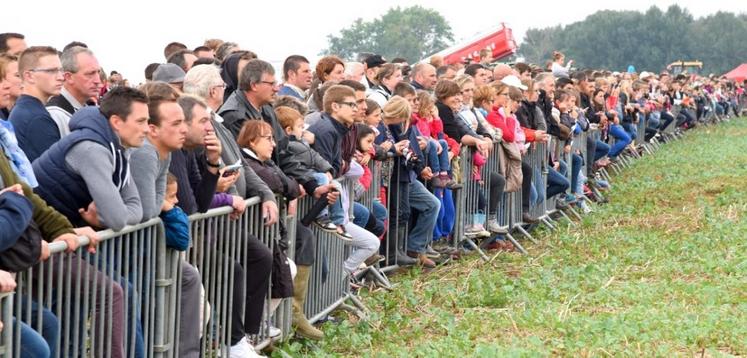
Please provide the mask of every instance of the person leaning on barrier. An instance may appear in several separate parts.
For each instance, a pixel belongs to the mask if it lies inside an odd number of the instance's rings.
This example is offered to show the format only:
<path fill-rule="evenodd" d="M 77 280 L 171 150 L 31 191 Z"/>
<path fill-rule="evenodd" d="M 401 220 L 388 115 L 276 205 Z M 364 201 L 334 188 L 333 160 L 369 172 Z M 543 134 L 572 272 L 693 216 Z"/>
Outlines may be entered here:
<path fill-rule="evenodd" d="M 322 118 L 309 128 L 316 138 L 312 148 L 333 166 L 333 177 L 340 177 L 346 174 L 349 167 L 345 167 L 345 158 L 343 158 L 343 142 L 356 118 L 358 109 L 356 92 L 350 86 L 336 85 L 329 88 L 325 93 L 323 102 L 324 110 Z M 344 268 L 348 273 L 352 273 L 368 258 L 378 251 L 379 245 L 378 238 L 364 229 L 348 221 L 348 216 L 344 215 L 343 222 L 336 222 L 337 227 L 342 226 L 352 237 L 352 251 L 344 264 Z M 356 139 L 353 139 L 352 144 L 353 153 L 346 159 L 350 160 L 354 154 Z"/>
<path fill-rule="evenodd" d="M 406 256 L 415 259 L 417 264 L 427 268 L 434 268 L 436 263 L 427 256 L 426 251 L 433 239 L 433 234 L 441 204 L 437 197 L 431 194 L 417 178 L 428 180 L 432 179 L 433 174 L 430 168 L 425 165 L 425 157 L 422 151 L 427 145 L 427 140 L 422 137 L 416 126 L 412 125 L 412 104 L 403 97 L 395 96 L 383 107 L 383 121 L 379 128 L 380 135 L 376 139 L 377 144 L 388 141 L 395 144 L 389 151 L 395 159 L 389 187 L 391 200 L 390 205 L 396 205 L 394 209 L 390 210 L 390 232 L 395 233 L 400 240 L 399 244 L 406 244 Z M 400 257 L 399 248 L 390 242 L 388 255 L 396 260 L 398 264 L 413 264 L 411 261 Z M 417 219 L 407 235 L 407 225 L 410 220 L 411 208 L 418 211 Z"/>
<path fill-rule="evenodd" d="M 225 85 L 222 80 L 219 68 L 212 65 L 199 65 L 192 68 L 187 74 L 184 81 L 184 92 L 202 98 L 210 109 L 212 114 L 211 123 L 221 144 L 221 158 L 223 163 L 232 164 L 242 160 L 241 150 L 237 144 L 234 135 L 223 125 L 224 119 L 216 112 L 223 102 Z M 267 218 L 265 225 L 273 225 L 278 219 L 278 207 L 273 193 L 267 186 L 243 160 L 243 166 L 237 171 L 238 176 L 228 192 L 245 198 L 259 196 L 262 203 L 262 215 Z"/>
<path fill-rule="evenodd" d="M 69 132 L 69 120 L 75 112 L 90 102 L 97 101 L 99 92 L 102 86 L 99 75 L 100 67 L 96 58 L 92 52 L 86 48 L 75 46 L 64 51 L 61 56 L 62 69 L 64 70 L 64 83 L 59 95 L 51 97 L 45 106 L 47 110 L 59 129 L 60 137 L 65 137 Z"/>
<path fill-rule="evenodd" d="M 50 255 L 46 241 L 36 242 L 26 235 L 33 235 L 30 225 L 37 226 L 32 221 L 33 207 L 31 201 L 25 197 L 22 186 L 18 184 L 6 187 L 0 178 L 0 225 L 3 229 L 0 233 L 0 293 L 12 292 L 16 286 L 14 278 L 16 274 L 27 270 L 38 262 L 46 260 Z M 57 328 L 59 323 L 57 317 L 47 308 L 38 307 L 38 301 L 31 301 L 32 309 L 32 319 L 28 322 L 18 322 L 20 326 L 20 344 L 23 349 L 24 356 L 39 357 L 49 357 L 54 356 L 59 334 Z M 41 309 L 44 325 L 41 333 L 34 330 L 32 326 L 39 324 L 37 309 Z M 25 306 L 27 297 L 22 296 L 20 302 Z M 2 330 L 2 322 L 0 322 L 0 330 Z"/>
<path fill-rule="evenodd" d="M 178 187 L 178 205 L 188 214 L 207 211 L 214 204 L 220 173 L 222 147 L 213 130 L 207 104 L 195 96 L 181 96 L 177 102 L 181 107 L 189 129 L 182 149 L 173 152 L 169 171 L 177 177 Z M 267 293 L 272 265 L 272 252 L 254 236 L 247 236 L 245 243 L 246 262 L 233 262 L 234 276 L 233 301 L 239 308 L 242 303 L 246 306 L 243 318 L 240 309 L 233 309 L 232 314 L 232 330 L 230 334 L 231 350 L 250 356 L 256 354 L 247 336 L 259 333 L 265 298 Z M 232 198 L 234 209 L 234 217 L 245 209 L 243 199 Z M 198 151 L 198 147 L 205 147 Z"/>
<path fill-rule="evenodd" d="M 271 133 L 272 129 L 267 123 L 256 121 L 251 121 L 246 123 L 239 136 L 238 143 L 241 147 L 244 159 L 265 183 L 276 193 L 283 196 L 290 201 L 289 206 L 296 207 L 296 201 L 302 194 L 302 187 L 296 180 L 287 176 L 270 160 L 275 143 Z M 293 321 L 297 334 L 307 338 L 319 340 L 323 338 L 323 333 L 309 323 L 304 313 L 304 306 L 312 265 L 302 264 L 297 265 L 297 275 L 293 284 Z M 330 194 L 314 192 L 314 197 L 332 205 L 337 199 L 339 194 L 335 193 Z M 297 235 L 296 240 L 313 240 L 313 238 L 306 238 Z M 306 231 L 304 226 L 299 226 L 299 230 Z"/>
<path fill-rule="evenodd" d="M 436 105 L 439 115 L 444 125 L 444 132 L 450 137 L 458 141 L 464 146 L 473 147 L 478 151 L 484 154 L 489 154 L 497 155 L 497 153 L 490 153 L 493 147 L 493 140 L 489 137 L 480 135 L 471 128 L 457 113 L 462 107 L 462 99 L 461 88 L 454 81 L 444 80 L 437 83 L 435 92 L 437 100 Z M 488 228 L 496 233 L 503 234 L 507 232 L 499 227 L 497 216 L 498 205 L 503 195 L 503 191 L 505 184 L 505 178 L 496 172 L 489 173 L 490 179 L 490 197 L 487 214 Z"/>
<path fill-rule="evenodd" d="M 220 108 L 218 112 L 224 120 L 224 126 L 232 132 L 235 138 L 239 133 L 245 122 L 249 120 L 261 120 L 271 125 L 273 129 L 273 136 L 276 140 L 277 145 L 273 154 L 273 161 L 284 171 L 288 171 L 298 165 L 296 159 L 282 154 L 287 153 L 288 139 L 276 118 L 272 106 L 272 102 L 278 90 L 278 85 L 275 79 L 275 72 L 270 63 L 256 59 L 248 62 L 241 71 L 239 87 Z"/>
<path fill-rule="evenodd" d="M 70 122 L 71 134 L 51 146 L 32 166 L 40 185 L 35 190 L 40 196 L 75 225 L 90 225 L 96 228 L 109 228 L 115 231 L 122 230 L 125 226 L 139 223 L 142 217 L 142 209 L 136 186 L 131 177 L 126 150 L 141 146 L 148 130 L 147 123 L 147 97 L 140 91 L 125 87 L 116 87 L 105 95 L 100 108 L 92 107 L 83 108 L 74 114 Z M 137 319 L 136 352 L 141 353 L 145 348 L 139 319 Z M 127 290 L 131 296 L 135 290 Z M 133 306 L 138 304 L 130 299 Z M 125 328 L 117 325 L 115 329 Z M 123 279 L 123 283 L 130 284 Z"/>
<path fill-rule="evenodd" d="M 188 130 L 181 107 L 176 103 L 177 93 L 166 83 L 152 82 L 144 87 L 162 86 L 166 96 L 149 95 L 149 132 L 143 146 L 135 150 L 131 155 L 132 175 L 137 186 L 143 209 L 142 221 L 144 222 L 161 215 L 167 235 L 166 246 L 183 252 L 189 245 L 189 233 L 187 230 L 187 241 L 175 245 L 168 229 L 179 223 L 169 218 L 179 217 L 178 208 L 167 209 L 166 201 L 167 179 L 171 158 L 171 152 L 182 149 Z M 199 272 L 186 261 L 182 261 L 181 298 L 179 345 L 180 357 L 200 357 L 200 314 L 193 309 L 200 306 L 201 281 Z"/>

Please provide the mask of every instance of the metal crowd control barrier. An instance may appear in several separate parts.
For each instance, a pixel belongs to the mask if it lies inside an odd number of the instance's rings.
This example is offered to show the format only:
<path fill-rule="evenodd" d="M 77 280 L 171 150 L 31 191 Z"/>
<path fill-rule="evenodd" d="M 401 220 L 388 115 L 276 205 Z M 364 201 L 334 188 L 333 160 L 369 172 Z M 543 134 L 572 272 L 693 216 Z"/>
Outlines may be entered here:
<path fill-rule="evenodd" d="M 12 345 L 12 330 L 11 328 L 13 324 L 13 292 L 6 292 L 4 293 L 0 293 L 0 322 L 2 322 L 4 326 L 2 332 L 0 332 L 0 356 L 6 357 L 11 355 Z"/>
<path fill-rule="evenodd" d="M 538 220 L 552 230 L 556 228 L 548 214 L 546 196 L 548 169 L 548 143 L 535 142 L 531 145 L 525 158 L 533 171 L 533 185 L 536 190 L 538 197 L 536 201 L 530 204 L 529 213 L 534 219 Z M 536 175 L 538 172 L 540 175 Z"/>
<path fill-rule="evenodd" d="M 489 210 L 491 199 L 490 189 L 491 185 L 491 173 L 500 173 L 500 155 L 498 151 L 502 151 L 500 141 L 493 142 L 493 149 L 477 172 L 474 160 L 476 155 L 481 155 L 474 147 L 461 147 L 460 162 L 463 189 L 458 198 L 457 210 L 462 216 L 458 217 L 455 226 L 466 227 L 462 236 L 455 236 L 455 240 L 460 240 L 468 245 L 477 252 L 485 260 L 490 260 L 484 252 L 474 241 L 478 237 L 472 233 L 486 232 L 487 222 L 491 219 Z M 495 214 L 499 226 L 508 233 L 509 230 L 509 218 L 510 212 L 506 208 L 507 200 L 501 197 Z M 511 237 L 510 239 L 518 247 L 522 247 Z"/>
<path fill-rule="evenodd" d="M 246 309 L 244 300 L 234 302 L 234 290 L 239 289 L 243 292 L 237 297 L 247 297 L 245 283 L 235 282 L 235 267 L 239 265 L 247 277 L 252 272 L 247 272 L 244 265 L 249 259 L 248 244 L 249 240 L 259 240 L 272 251 L 280 238 L 280 222 L 268 227 L 263 224 L 261 205 L 259 198 L 255 197 L 246 200 L 247 208 L 243 214 L 234 219 L 229 218 L 234 208 L 223 207 L 196 214 L 190 215 L 190 229 L 192 244 L 185 256 L 187 261 L 199 270 L 205 292 L 201 302 L 203 322 L 203 332 L 200 347 L 202 356 L 228 356 L 230 347 L 230 334 L 232 327 L 232 316 L 237 309 L 242 320 Z M 289 301 L 284 299 L 273 316 L 270 311 L 271 291 L 269 288 L 264 307 L 263 322 L 260 328 L 260 333 L 252 338 L 256 349 L 262 349 L 273 341 L 269 335 L 269 326 L 264 323 L 272 319 L 275 325 L 286 335 L 290 332 L 291 308 Z M 279 199 L 280 220 L 284 220 L 285 216 L 284 206 Z M 295 236 L 288 233 L 289 247 L 293 248 Z M 179 304 L 175 304 L 176 317 L 180 317 Z M 172 267 L 181 273 L 181 265 Z M 288 257 L 292 259 L 292 253 L 288 253 Z"/>
<path fill-rule="evenodd" d="M 339 308 L 347 310 L 361 316 L 366 309 L 356 295 L 351 292 L 350 275 L 345 272 L 344 263 L 351 250 L 349 244 L 341 239 L 335 234 L 324 231 L 315 225 L 310 226 L 317 240 L 315 256 L 315 262 L 312 268 L 304 310 L 309 322 L 314 323 L 324 319 L 329 314 Z M 343 194 L 339 199 L 348 198 L 343 204 L 347 206 L 351 224 L 353 217 L 353 184 L 355 179 L 343 178 L 337 180 L 342 184 Z M 300 219 L 314 204 L 314 197 L 307 196 L 299 199 L 297 215 Z M 355 306 L 351 306 L 346 303 L 349 299 Z"/>
<path fill-rule="evenodd" d="M 163 237 L 162 227 L 159 218 L 141 224 L 127 227 L 118 233 L 108 230 L 99 232 L 100 240 L 95 254 L 88 253 L 89 238 L 79 237 L 80 246 L 75 252 L 66 253 L 67 243 L 55 242 L 49 244 L 51 255 L 49 259 L 17 275 L 18 288 L 13 296 L 13 315 L 16 319 L 11 328 L 11 320 L 3 321 L 7 325 L 3 334 L 5 340 L 12 331 L 12 351 L 6 341 L 2 342 L 5 352 L 14 357 L 20 356 L 20 320 L 40 332 L 49 319 L 54 319 L 60 336 L 51 348 L 57 356 L 117 357 L 124 356 L 134 357 L 136 353 L 136 333 L 141 325 L 141 336 L 144 340 L 141 353 L 147 356 L 159 356 L 173 353 L 175 342 L 173 338 L 174 325 L 162 308 L 169 303 L 166 299 L 175 278 L 160 269 L 166 252 Z M 3 300 L 3 315 L 5 320 L 10 308 L 7 297 Z M 115 312 L 124 312 L 121 317 Z"/>
<path fill-rule="evenodd" d="M 399 218 L 399 195 L 398 191 L 399 183 L 395 183 L 396 177 L 393 171 L 398 170 L 395 159 L 388 159 L 380 163 L 379 170 L 379 184 L 384 193 L 382 194 L 385 199 L 385 205 L 388 211 L 387 230 L 383 244 L 384 248 L 383 251 L 385 258 L 383 262 L 379 264 L 383 272 L 388 272 L 397 269 L 399 266 L 396 259 L 397 252 L 405 253 L 407 230 L 407 223 L 401 223 L 397 219 L 394 223 L 390 220 Z"/>
<path fill-rule="evenodd" d="M 570 184 L 569 188 L 566 192 L 560 194 L 574 194 L 575 190 L 572 185 L 572 176 L 575 169 L 573 165 L 573 155 L 575 152 L 575 148 L 573 147 L 573 143 L 577 142 L 578 137 L 572 136 L 571 144 L 567 144 L 570 146 L 570 150 L 567 154 L 565 151 L 566 142 L 558 140 L 556 146 L 560 148 L 557 151 L 559 154 L 558 158 L 560 158 L 566 166 L 565 176 Z M 565 211 L 568 211 L 581 221 L 580 215 L 578 215 L 569 203 L 566 210 L 557 210 L 561 215 L 567 218 L 571 226 L 575 226 L 575 223 L 567 215 Z"/>
<path fill-rule="evenodd" d="M 590 181 L 592 178 L 596 179 L 596 173 L 599 173 L 600 176 L 609 182 L 610 178 L 605 168 L 600 168 L 595 171 L 595 160 L 596 153 L 586 153 L 590 156 L 586 162 L 587 166 L 586 171 L 587 179 L 588 177 Z M 601 130 L 595 125 L 589 129 L 587 137 L 587 141 L 601 141 Z M 596 187 L 597 186 L 589 186 L 589 187 L 597 198 L 602 199 L 603 197 L 602 195 Z M 596 149 L 596 143 L 595 146 Z"/>

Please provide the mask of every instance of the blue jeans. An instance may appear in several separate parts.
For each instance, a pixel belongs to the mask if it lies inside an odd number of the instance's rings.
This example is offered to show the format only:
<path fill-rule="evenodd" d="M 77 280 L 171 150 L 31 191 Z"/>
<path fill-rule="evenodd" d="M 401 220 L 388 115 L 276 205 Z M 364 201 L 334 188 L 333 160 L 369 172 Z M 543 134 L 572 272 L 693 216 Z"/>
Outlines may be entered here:
<path fill-rule="evenodd" d="M 358 202 L 354 202 L 353 209 L 354 218 L 353 223 L 358 226 L 365 229 L 378 237 L 378 236 L 382 235 L 385 231 L 383 220 L 379 220 L 375 213 L 372 218 L 371 213 L 368 208 Z M 383 207 L 384 206 L 379 203 L 374 202 L 373 208 L 376 208 L 376 205 Z M 386 209 L 383 210 L 386 212 Z"/>
<path fill-rule="evenodd" d="M 382 222 L 387 220 L 388 214 L 387 208 L 377 199 L 373 201 L 373 213 L 377 220 L 382 221 Z"/>
<path fill-rule="evenodd" d="M 557 171 L 553 168 L 548 168 L 546 198 L 549 199 L 556 195 L 566 191 L 570 187 L 570 183 L 564 175 Z M 564 165 L 561 161 L 561 170 L 563 170 Z"/>
<path fill-rule="evenodd" d="M 627 134 L 630 136 L 631 140 L 635 140 L 637 137 L 637 127 L 633 123 L 627 122 L 625 122 L 621 124 L 621 125 Z"/>
<path fill-rule="evenodd" d="M 597 145 L 594 151 L 594 160 L 595 162 L 610 153 L 610 145 L 600 140 L 596 140 Z"/>
<path fill-rule="evenodd" d="M 533 169 L 533 183 L 530 194 L 530 204 L 533 206 L 537 205 L 543 201 L 545 197 L 545 189 L 544 180 L 542 176 L 542 172 L 541 168 L 537 167 Z"/>
<path fill-rule="evenodd" d="M 572 188 L 576 188 L 577 186 L 578 179 L 582 166 L 583 160 L 580 155 L 576 154 L 571 154 L 572 158 L 571 187 Z"/>
<path fill-rule="evenodd" d="M 661 116 L 660 112 L 653 111 L 655 112 L 651 112 L 647 120 L 646 126 L 649 128 L 657 129 L 660 127 L 661 123 Z"/>
<path fill-rule="evenodd" d="M 616 139 L 609 152 L 609 157 L 616 157 L 631 143 L 632 139 L 623 128 L 619 125 L 615 125 L 611 125 L 609 130 L 609 134 Z"/>
<path fill-rule="evenodd" d="M 20 321 L 21 350 L 20 348 L 21 357 L 54 357 L 56 345 L 59 338 L 58 319 L 49 309 L 43 308 L 41 312 L 43 322 L 40 333 L 36 331 L 30 326 Z M 38 313 L 39 304 L 31 300 L 31 323 L 34 327 L 39 320 Z M 26 299 L 22 297 L 21 301 L 25 304 Z"/>
<path fill-rule="evenodd" d="M 453 228 L 455 216 L 455 207 L 452 195 L 451 189 L 439 188 L 434 189 L 434 195 L 438 198 L 441 203 L 441 209 L 439 210 L 437 219 L 433 234 L 434 239 L 438 239 L 449 235 Z"/>
<path fill-rule="evenodd" d="M 337 200 L 333 205 L 328 206 L 329 214 L 330 219 L 334 224 L 339 225 L 344 223 L 344 213 L 341 200 Z M 313 176 L 319 185 L 325 185 L 329 183 L 329 179 L 326 174 L 322 173 L 314 173 Z M 321 217 L 327 214 L 327 210 L 325 208 L 320 214 Z"/>
<path fill-rule="evenodd" d="M 416 180 L 409 183 L 409 206 L 420 213 L 410 231 L 407 243 L 407 250 L 419 253 L 424 253 L 427 245 L 432 241 L 434 229 L 436 225 L 437 218 L 441 205 L 439 199 L 429 192 L 421 182 Z"/>
<path fill-rule="evenodd" d="M 438 174 L 440 172 L 446 172 L 450 171 L 450 163 L 448 157 L 448 145 L 445 140 L 438 140 L 438 142 L 432 141 L 434 140 L 429 140 L 426 150 L 426 154 L 428 158 L 428 165 L 431 169 L 434 174 Z M 440 145 L 442 149 L 441 154 L 437 154 L 438 150 L 437 145 Z"/>

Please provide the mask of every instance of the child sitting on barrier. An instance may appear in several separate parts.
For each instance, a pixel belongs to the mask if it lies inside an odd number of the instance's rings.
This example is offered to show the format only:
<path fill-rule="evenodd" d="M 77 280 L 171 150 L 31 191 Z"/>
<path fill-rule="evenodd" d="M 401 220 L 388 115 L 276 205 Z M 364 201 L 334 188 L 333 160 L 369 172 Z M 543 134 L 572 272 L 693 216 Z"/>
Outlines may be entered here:
<path fill-rule="evenodd" d="M 297 159 L 299 166 L 291 172 L 285 173 L 298 181 L 306 192 L 313 193 L 319 188 L 325 188 L 325 192 L 331 190 L 340 191 L 340 184 L 332 179 L 332 166 L 306 143 L 303 140 L 303 133 L 304 119 L 300 112 L 289 107 L 282 106 L 275 109 L 276 116 L 280 124 L 288 135 L 289 141 L 288 150 L 290 155 Z M 322 195 L 317 203 L 302 221 L 306 227 L 313 220 L 322 230 L 337 234 L 341 238 L 348 241 L 352 239 L 343 227 L 339 227 L 333 222 L 341 222 L 344 215 L 341 204 L 329 205 L 329 217 L 326 213 L 327 208 L 324 204 L 327 195 Z"/>
<path fill-rule="evenodd" d="M 412 118 L 413 124 L 420 130 L 421 134 L 430 139 L 424 152 L 428 160 L 428 164 L 434 173 L 434 177 L 431 181 L 432 185 L 437 188 L 452 188 L 457 184 L 450 178 L 450 161 L 459 151 L 455 141 L 456 150 L 451 150 L 447 142 L 447 138 L 443 132 L 443 125 L 437 115 L 437 110 L 435 107 L 435 101 L 429 93 L 421 90 L 417 94 L 419 104 L 413 113 Z"/>

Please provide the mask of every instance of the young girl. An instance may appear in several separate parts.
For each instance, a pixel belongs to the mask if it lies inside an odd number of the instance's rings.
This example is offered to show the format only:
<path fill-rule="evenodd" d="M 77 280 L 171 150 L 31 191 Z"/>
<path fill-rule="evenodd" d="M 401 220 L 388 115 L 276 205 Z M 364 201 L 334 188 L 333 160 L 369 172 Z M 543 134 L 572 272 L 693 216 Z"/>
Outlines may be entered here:
<path fill-rule="evenodd" d="M 373 129 L 366 125 L 358 125 L 357 146 L 355 156 L 356 160 L 361 164 L 364 172 L 360 179 L 356 182 L 355 195 L 357 201 L 361 196 L 371 188 L 372 180 L 372 173 L 368 162 L 364 164 L 363 159 L 367 154 L 372 157 L 375 155 L 374 141 L 376 137 Z M 386 231 L 384 223 L 388 214 L 386 209 L 377 198 L 372 201 L 370 211 L 364 207 L 361 209 L 366 209 L 365 212 L 357 207 L 362 205 L 356 202 L 354 214 L 356 218 L 355 223 L 365 228 L 380 238 L 382 238 Z"/>
<path fill-rule="evenodd" d="M 450 161 L 459 152 L 458 145 L 455 141 L 456 150 L 450 148 L 443 130 L 443 125 L 440 119 L 438 119 L 434 100 L 430 94 L 424 91 L 419 91 L 417 95 L 419 105 L 416 109 L 412 116 L 413 123 L 420 131 L 422 135 L 429 138 L 425 153 L 427 157 L 428 163 L 435 175 L 432 181 L 433 186 L 437 188 L 452 188 L 457 184 L 450 178 Z"/>

